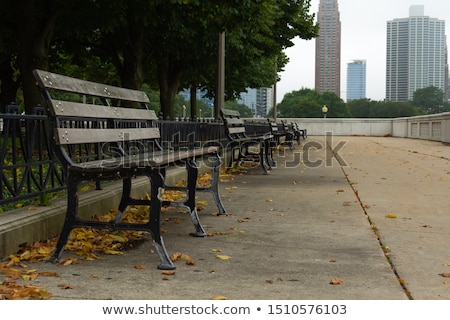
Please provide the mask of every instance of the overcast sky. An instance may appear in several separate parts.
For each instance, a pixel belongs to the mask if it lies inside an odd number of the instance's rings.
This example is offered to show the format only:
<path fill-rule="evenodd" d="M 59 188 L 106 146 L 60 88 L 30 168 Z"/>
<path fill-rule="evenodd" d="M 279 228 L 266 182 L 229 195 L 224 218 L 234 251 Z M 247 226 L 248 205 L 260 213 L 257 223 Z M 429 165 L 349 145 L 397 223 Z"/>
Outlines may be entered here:
<path fill-rule="evenodd" d="M 405 18 L 409 16 L 409 9 L 411 5 L 424 5 L 424 15 L 445 21 L 447 38 L 450 34 L 450 0 L 338 0 L 341 24 L 341 99 L 346 99 L 347 64 L 356 59 L 366 60 L 366 97 L 375 100 L 383 100 L 385 96 L 386 54 L 386 29 L 387 21 L 399 18 Z M 281 80 L 277 85 L 277 102 L 281 102 L 286 93 L 303 88 L 314 89 L 315 73 L 315 39 L 308 41 L 300 39 L 295 39 L 295 45 L 285 51 L 291 61 L 286 66 L 284 72 L 280 73 Z M 319 0 L 311 0 L 311 12 L 317 14 L 319 6 Z"/>

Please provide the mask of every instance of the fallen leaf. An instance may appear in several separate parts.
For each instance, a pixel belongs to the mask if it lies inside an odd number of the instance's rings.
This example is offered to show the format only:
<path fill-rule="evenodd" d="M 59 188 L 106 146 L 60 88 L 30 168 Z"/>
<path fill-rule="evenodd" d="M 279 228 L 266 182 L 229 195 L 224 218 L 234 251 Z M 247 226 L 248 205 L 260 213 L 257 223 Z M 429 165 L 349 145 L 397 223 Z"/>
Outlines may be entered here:
<path fill-rule="evenodd" d="M 141 264 L 138 264 L 133 267 L 136 269 L 146 269 L 146 266 Z"/>
<path fill-rule="evenodd" d="M 164 275 L 175 275 L 176 272 L 173 270 L 163 270 L 160 272 Z"/>
<path fill-rule="evenodd" d="M 395 214 L 389 214 L 384 217 L 391 219 L 396 219 L 397 217 L 397 215 Z"/>
<path fill-rule="evenodd" d="M 118 235 L 110 234 L 110 237 L 116 241 L 120 242 L 124 243 L 122 242 L 126 242 L 129 240 L 125 237 L 123 237 Z"/>
<path fill-rule="evenodd" d="M 108 249 L 104 251 L 105 254 L 114 255 L 119 255 L 123 254 L 123 252 L 115 250 L 109 249 Z"/>
<path fill-rule="evenodd" d="M 61 275 L 55 272 L 39 272 L 39 276 L 54 277 L 61 277 Z"/>
<path fill-rule="evenodd" d="M 441 273 L 438 275 L 441 275 L 443 277 L 450 277 L 450 273 Z"/>
<path fill-rule="evenodd" d="M 227 260 L 231 259 L 231 257 L 226 255 L 216 255 L 216 259 L 217 258 L 221 260 Z"/>
<path fill-rule="evenodd" d="M 58 287 L 65 290 L 69 289 L 73 289 L 74 287 L 73 285 L 67 284 L 58 284 L 57 287 Z"/>
<path fill-rule="evenodd" d="M 171 261 L 176 262 L 174 261 L 181 260 L 179 259 L 185 260 L 187 265 L 195 265 L 195 261 L 193 258 L 186 254 L 184 254 L 180 252 L 176 252 L 170 257 Z"/>
<path fill-rule="evenodd" d="M 273 202 L 273 200 L 271 199 L 266 199 L 265 202 Z"/>
<path fill-rule="evenodd" d="M 331 279 L 329 283 L 333 285 L 337 285 L 344 284 L 344 281 L 338 278 L 335 278 Z"/>
<path fill-rule="evenodd" d="M 229 299 L 225 296 L 217 295 L 218 296 L 214 296 L 210 299 L 213 300 L 225 300 Z"/>
<path fill-rule="evenodd" d="M 220 249 L 212 249 L 213 252 L 222 252 L 222 250 Z"/>

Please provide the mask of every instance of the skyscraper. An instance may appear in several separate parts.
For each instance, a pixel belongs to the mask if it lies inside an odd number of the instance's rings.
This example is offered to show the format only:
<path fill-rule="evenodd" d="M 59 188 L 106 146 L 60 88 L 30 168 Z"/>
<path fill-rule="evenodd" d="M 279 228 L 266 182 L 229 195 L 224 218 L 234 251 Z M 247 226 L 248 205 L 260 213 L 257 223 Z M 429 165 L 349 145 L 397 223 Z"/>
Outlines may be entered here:
<path fill-rule="evenodd" d="M 366 98 L 366 60 L 355 60 L 352 62 L 347 64 L 347 101 L 362 99 Z"/>
<path fill-rule="evenodd" d="M 317 22 L 320 26 L 319 35 L 316 39 L 315 79 L 315 90 L 322 93 L 328 91 L 333 92 L 338 96 L 340 96 L 340 71 L 341 49 L 341 24 L 337 0 L 320 0 L 319 9 L 317 16 Z"/>
<path fill-rule="evenodd" d="M 447 92 L 447 84 L 448 80 L 447 71 L 445 26 L 445 21 L 436 19 L 424 15 L 424 5 L 411 6 L 408 18 L 395 19 L 387 22 L 387 45 L 386 68 L 386 100 L 391 101 L 401 101 L 412 100 L 415 91 L 419 89 L 431 86 L 439 88 L 445 93 Z"/>

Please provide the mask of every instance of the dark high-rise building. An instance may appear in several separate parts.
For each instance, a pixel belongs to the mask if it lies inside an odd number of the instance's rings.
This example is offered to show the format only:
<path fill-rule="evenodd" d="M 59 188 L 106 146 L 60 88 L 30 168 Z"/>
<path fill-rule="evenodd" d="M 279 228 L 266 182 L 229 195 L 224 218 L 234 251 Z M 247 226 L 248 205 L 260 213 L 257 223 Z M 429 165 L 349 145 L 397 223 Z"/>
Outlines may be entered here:
<path fill-rule="evenodd" d="M 333 92 L 340 97 L 340 75 L 341 53 L 341 26 L 340 17 L 337 0 L 320 0 L 319 9 L 317 16 L 317 22 L 320 28 L 319 35 L 316 39 L 315 81 L 315 90 L 321 93 L 326 92 Z"/>

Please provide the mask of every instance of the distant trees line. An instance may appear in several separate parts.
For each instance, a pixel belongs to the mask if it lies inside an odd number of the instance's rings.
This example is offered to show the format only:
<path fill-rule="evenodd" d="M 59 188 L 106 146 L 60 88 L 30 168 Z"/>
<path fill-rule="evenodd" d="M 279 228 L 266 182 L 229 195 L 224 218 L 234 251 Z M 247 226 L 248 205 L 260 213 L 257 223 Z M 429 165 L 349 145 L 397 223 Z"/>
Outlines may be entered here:
<path fill-rule="evenodd" d="M 286 94 L 283 99 L 277 106 L 277 117 L 286 118 L 323 117 L 322 108 L 325 104 L 328 108 L 327 117 L 338 118 L 386 118 L 403 117 L 450 111 L 450 105 L 447 100 L 444 103 L 444 93 L 439 88 L 433 87 L 429 87 L 420 89 L 415 92 L 413 101 L 396 102 L 390 101 L 375 101 L 368 99 L 353 100 L 346 103 L 335 94 L 330 92 L 320 93 L 314 90 L 305 88 Z M 271 110 L 268 115 L 273 118 L 273 110 Z"/>

